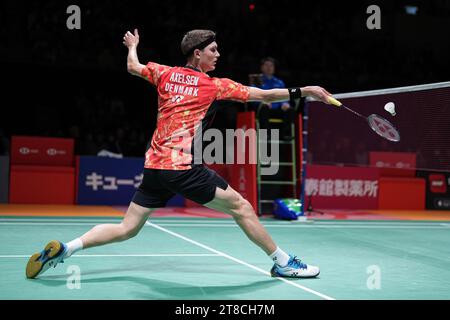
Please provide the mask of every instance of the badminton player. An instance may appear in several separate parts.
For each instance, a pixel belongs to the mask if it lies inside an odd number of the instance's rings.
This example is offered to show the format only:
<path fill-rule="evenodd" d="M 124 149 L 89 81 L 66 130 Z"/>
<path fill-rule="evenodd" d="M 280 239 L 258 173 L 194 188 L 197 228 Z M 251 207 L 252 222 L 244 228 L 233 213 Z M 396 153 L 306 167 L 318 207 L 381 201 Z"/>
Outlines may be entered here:
<path fill-rule="evenodd" d="M 307 264 L 294 255 L 289 254 L 279 248 L 262 225 L 250 203 L 237 192 L 219 175 L 194 159 L 194 137 L 201 125 L 204 129 L 214 113 L 214 101 L 221 100 L 272 102 L 291 100 L 309 96 L 327 104 L 331 94 L 321 87 L 315 86 L 264 90 L 259 88 L 246 86 L 229 79 L 209 77 L 207 73 L 214 70 L 220 56 L 215 33 L 209 30 L 193 30 L 186 33 L 181 42 L 181 50 L 186 59 L 185 66 L 172 67 L 150 62 L 145 65 L 139 62 L 137 51 L 140 37 L 136 28 L 133 33 L 128 31 L 123 38 L 123 44 L 128 48 L 127 65 L 128 72 L 147 81 L 156 88 L 158 95 L 158 107 L 157 126 L 145 156 L 144 174 L 142 183 L 136 192 L 121 223 L 97 225 L 80 237 L 66 243 L 55 240 L 50 241 L 43 250 L 31 256 L 26 267 L 26 277 L 34 278 L 68 258 L 76 252 L 80 250 L 127 240 L 137 235 L 154 209 L 163 207 L 173 195 L 180 194 L 186 198 L 218 211 L 230 214 L 249 239 L 262 249 L 274 263 L 270 273 L 274 277 L 316 277 L 320 272 L 318 267 Z"/>

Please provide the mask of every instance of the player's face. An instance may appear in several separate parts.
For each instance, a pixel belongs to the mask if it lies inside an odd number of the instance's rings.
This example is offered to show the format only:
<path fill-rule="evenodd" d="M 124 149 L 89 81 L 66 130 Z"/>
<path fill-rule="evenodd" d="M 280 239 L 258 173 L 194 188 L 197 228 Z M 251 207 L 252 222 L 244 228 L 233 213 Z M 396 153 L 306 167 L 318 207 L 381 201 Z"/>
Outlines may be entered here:
<path fill-rule="evenodd" d="M 200 52 L 200 59 L 199 64 L 202 71 L 205 72 L 211 71 L 215 69 L 217 61 L 220 56 L 217 43 L 214 41 L 202 50 Z"/>

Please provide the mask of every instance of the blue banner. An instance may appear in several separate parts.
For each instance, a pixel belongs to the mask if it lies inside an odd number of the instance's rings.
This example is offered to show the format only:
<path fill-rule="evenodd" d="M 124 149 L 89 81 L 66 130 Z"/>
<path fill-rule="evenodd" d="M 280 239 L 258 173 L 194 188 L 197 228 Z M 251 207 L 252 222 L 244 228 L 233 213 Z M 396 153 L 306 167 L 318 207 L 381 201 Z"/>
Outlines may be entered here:
<path fill-rule="evenodd" d="M 79 156 L 77 204 L 90 205 L 128 205 L 132 199 L 135 192 L 141 183 L 143 178 L 143 172 L 144 158 L 124 158 L 120 159 L 91 156 Z M 184 206 L 184 199 L 179 196 L 175 196 L 167 205 L 170 206 Z"/>

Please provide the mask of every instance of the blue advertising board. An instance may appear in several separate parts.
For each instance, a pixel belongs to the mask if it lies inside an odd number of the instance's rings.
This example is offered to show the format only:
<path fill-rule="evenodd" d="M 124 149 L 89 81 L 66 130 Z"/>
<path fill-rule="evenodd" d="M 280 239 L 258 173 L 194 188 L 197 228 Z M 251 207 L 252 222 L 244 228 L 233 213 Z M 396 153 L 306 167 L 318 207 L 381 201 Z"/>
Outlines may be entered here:
<path fill-rule="evenodd" d="M 143 158 L 124 158 L 120 159 L 103 157 L 89 156 L 80 156 L 78 164 L 78 180 L 77 203 L 88 205 L 128 205 L 137 189 L 142 181 L 144 160 Z M 184 200 L 181 196 L 176 196 L 166 205 L 171 206 L 184 206 Z"/>

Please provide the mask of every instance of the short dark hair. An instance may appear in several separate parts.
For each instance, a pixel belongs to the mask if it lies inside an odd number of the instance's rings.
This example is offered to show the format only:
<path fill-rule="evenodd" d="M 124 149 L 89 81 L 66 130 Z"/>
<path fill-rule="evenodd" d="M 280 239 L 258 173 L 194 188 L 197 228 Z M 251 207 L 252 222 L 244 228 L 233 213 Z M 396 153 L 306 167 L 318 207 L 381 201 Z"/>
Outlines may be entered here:
<path fill-rule="evenodd" d="M 187 57 L 189 57 L 197 47 L 206 41 L 206 42 L 210 39 L 215 39 L 216 35 L 214 31 L 197 29 L 198 30 L 192 30 L 186 33 L 183 38 L 181 42 L 181 50 L 183 54 Z"/>
<path fill-rule="evenodd" d="M 267 61 L 269 61 L 272 62 L 275 66 L 277 63 L 276 59 L 272 58 L 274 57 L 267 56 L 269 57 L 265 57 L 261 59 L 261 65 L 262 65 Z"/>

